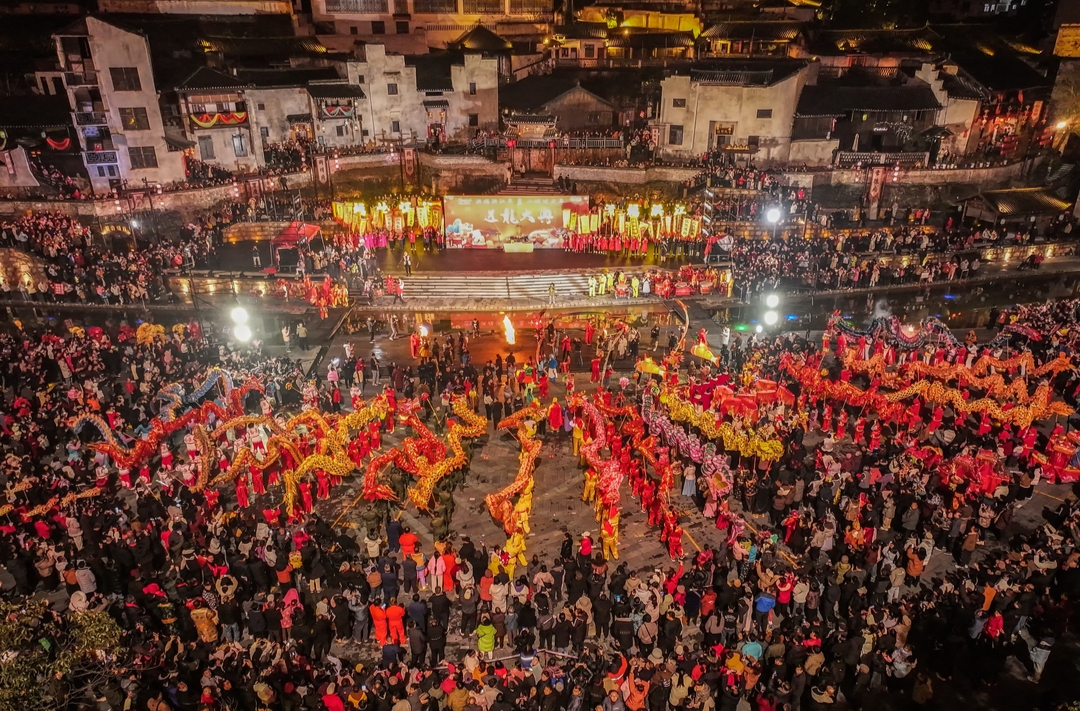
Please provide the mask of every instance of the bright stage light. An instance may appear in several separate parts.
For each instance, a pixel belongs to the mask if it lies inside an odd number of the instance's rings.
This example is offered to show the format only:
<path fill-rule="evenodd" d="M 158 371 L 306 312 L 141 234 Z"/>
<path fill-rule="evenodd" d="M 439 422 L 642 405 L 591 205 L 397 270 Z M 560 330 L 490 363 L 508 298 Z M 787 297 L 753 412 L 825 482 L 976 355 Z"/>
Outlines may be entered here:
<path fill-rule="evenodd" d="M 777 323 L 778 319 L 778 315 L 776 311 L 769 310 L 765 313 L 763 319 L 766 325 L 771 326 Z"/>
<path fill-rule="evenodd" d="M 769 209 L 766 214 L 766 218 L 768 222 L 772 224 L 776 224 L 780 220 L 781 214 L 779 209 L 774 207 Z"/>
<path fill-rule="evenodd" d="M 246 342 L 250 340 L 252 336 L 252 333 L 249 327 L 245 324 L 240 323 L 233 328 L 233 333 L 236 339 L 241 342 Z"/>
<path fill-rule="evenodd" d="M 766 298 L 765 302 L 767 307 L 770 309 L 776 309 L 780 302 L 779 296 L 775 294 L 769 294 Z"/>
<path fill-rule="evenodd" d="M 246 310 L 242 307 L 236 307 L 231 312 L 231 318 L 234 324 L 245 324 L 249 321 L 249 316 Z"/>

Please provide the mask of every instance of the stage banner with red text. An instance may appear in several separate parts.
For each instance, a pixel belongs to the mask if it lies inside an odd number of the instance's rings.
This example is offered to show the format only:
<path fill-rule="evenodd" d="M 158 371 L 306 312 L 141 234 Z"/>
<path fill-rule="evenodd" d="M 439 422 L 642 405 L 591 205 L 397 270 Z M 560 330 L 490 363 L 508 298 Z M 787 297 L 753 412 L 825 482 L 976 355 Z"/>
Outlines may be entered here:
<path fill-rule="evenodd" d="M 589 213 L 589 198 L 585 196 L 560 196 L 556 195 L 516 196 L 447 196 L 443 199 L 447 248 L 502 249 L 508 252 L 530 252 L 534 249 L 562 248 L 567 237 L 576 227 L 580 216 Z"/>

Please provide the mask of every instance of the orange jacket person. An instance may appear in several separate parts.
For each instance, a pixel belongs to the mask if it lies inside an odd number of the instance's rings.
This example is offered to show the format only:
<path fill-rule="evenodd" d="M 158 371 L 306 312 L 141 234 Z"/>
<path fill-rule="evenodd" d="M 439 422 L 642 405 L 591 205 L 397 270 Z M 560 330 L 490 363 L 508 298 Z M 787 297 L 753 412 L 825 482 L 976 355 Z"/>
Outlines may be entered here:
<path fill-rule="evenodd" d="M 388 616 L 387 611 L 377 604 L 371 604 L 369 607 L 373 624 L 375 629 L 375 634 L 380 646 L 386 646 L 388 639 Z"/>
<path fill-rule="evenodd" d="M 385 614 L 389 627 L 389 631 L 392 641 L 399 645 L 404 645 L 406 641 L 403 619 L 405 615 L 405 608 L 398 604 L 396 598 L 391 598 L 389 606 L 385 609 Z"/>

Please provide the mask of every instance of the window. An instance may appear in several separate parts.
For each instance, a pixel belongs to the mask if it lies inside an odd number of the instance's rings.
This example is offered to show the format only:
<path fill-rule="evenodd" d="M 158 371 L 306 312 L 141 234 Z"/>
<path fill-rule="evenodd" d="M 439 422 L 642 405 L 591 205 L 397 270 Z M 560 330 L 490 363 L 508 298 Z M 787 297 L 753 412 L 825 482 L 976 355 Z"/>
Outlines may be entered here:
<path fill-rule="evenodd" d="M 409 34 L 409 25 L 408 21 L 396 21 L 396 33 L 400 35 Z"/>
<path fill-rule="evenodd" d="M 111 67 L 110 72 L 111 78 L 113 85 L 115 91 L 141 91 L 141 84 L 137 67 Z"/>
<path fill-rule="evenodd" d="M 479 14 L 483 15 L 500 14 L 504 12 L 503 0 L 463 0 L 463 12 L 466 14 Z"/>
<path fill-rule="evenodd" d="M 398 95 L 398 87 L 396 83 L 389 83 L 387 86 L 387 95 L 394 96 Z"/>
<path fill-rule="evenodd" d="M 551 4 L 549 0 L 510 0 L 509 10 L 511 14 L 520 15 L 536 15 L 551 11 Z"/>
<path fill-rule="evenodd" d="M 350 34 L 353 35 L 358 35 L 358 27 L 354 26 L 350 26 Z"/>
<path fill-rule="evenodd" d="M 400 122 L 397 120 L 393 120 L 391 123 L 391 133 L 400 133 Z"/>
<path fill-rule="evenodd" d="M 150 126 L 146 109 L 141 107 L 134 108 L 120 108 L 119 113 L 122 126 L 124 130 L 135 131 L 149 130 Z"/>
<path fill-rule="evenodd" d="M 414 0 L 413 4 L 414 12 L 420 14 L 432 14 L 457 13 L 457 0 Z"/>
<path fill-rule="evenodd" d="M 385 21 L 374 21 L 371 23 L 372 31 L 372 35 L 381 35 L 385 34 Z"/>
<path fill-rule="evenodd" d="M 756 113 L 756 119 L 772 119 L 772 109 L 758 109 Z"/>
<path fill-rule="evenodd" d="M 336 136 L 341 137 L 345 136 L 345 126 L 341 125 L 337 125 L 339 126 L 336 126 Z"/>
<path fill-rule="evenodd" d="M 257 110 L 262 111 L 266 110 L 265 109 L 265 104 L 261 102 L 260 102 L 258 103 L 257 104 Z"/>
<path fill-rule="evenodd" d="M 260 132 L 260 136 L 265 139 L 269 137 L 269 128 L 265 126 L 262 126 L 259 128 Z"/>
<path fill-rule="evenodd" d="M 213 141 L 212 136 L 198 136 L 198 143 L 201 160 L 206 161 L 213 160 L 215 157 Z"/>
<path fill-rule="evenodd" d="M 468 114 L 468 127 L 479 127 L 479 119 L 478 114 Z"/>
<path fill-rule="evenodd" d="M 591 44 L 585 44 L 584 47 L 584 58 L 590 59 L 595 58 L 595 46 Z"/>
<path fill-rule="evenodd" d="M 389 7 L 388 0 L 326 0 L 326 11 L 329 13 L 354 13 L 361 14 L 384 13 L 389 12 Z"/>
<path fill-rule="evenodd" d="M 365 83 L 365 79 L 364 75 L 358 75 L 356 81 L 357 85 L 361 85 Z"/>
<path fill-rule="evenodd" d="M 675 98 L 672 103 L 673 108 L 686 108 L 686 98 Z"/>
<path fill-rule="evenodd" d="M 683 141 L 683 125 L 673 125 L 669 127 L 668 145 L 682 145 Z"/>
<path fill-rule="evenodd" d="M 476 95 L 477 91 L 477 87 L 475 82 L 470 82 L 469 85 L 469 94 L 472 95 Z"/>
<path fill-rule="evenodd" d="M 233 148 L 235 157 L 239 158 L 243 157 L 247 157 L 248 153 L 244 134 L 237 134 L 232 137 Z"/>
<path fill-rule="evenodd" d="M 151 146 L 142 147 L 134 146 L 128 148 L 129 158 L 132 169 L 137 169 L 154 168 L 158 167 L 155 148 Z"/>
<path fill-rule="evenodd" d="M 747 146 L 758 146 L 760 140 L 759 136 L 749 136 L 747 140 Z"/>

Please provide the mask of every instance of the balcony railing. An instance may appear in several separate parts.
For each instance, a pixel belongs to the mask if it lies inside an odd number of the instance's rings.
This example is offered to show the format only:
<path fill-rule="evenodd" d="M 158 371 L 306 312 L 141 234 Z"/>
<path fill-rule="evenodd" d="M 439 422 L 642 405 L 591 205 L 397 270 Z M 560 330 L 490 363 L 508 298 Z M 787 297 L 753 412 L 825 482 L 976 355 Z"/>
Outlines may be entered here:
<path fill-rule="evenodd" d="M 107 125 L 107 115 L 102 112 L 74 112 L 75 125 L 82 126 Z"/>
<path fill-rule="evenodd" d="M 90 86 L 97 86 L 99 82 L 97 72 L 66 72 L 64 75 L 67 87 Z"/>
<path fill-rule="evenodd" d="M 114 150 L 104 150 L 102 151 L 88 151 L 83 153 L 84 161 L 87 166 L 94 165 L 118 164 L 118 153 Z"/>
<path fill-rule="evenodd" d="M 929 159 L 929 152 L 907 152 L 899 153 L 838 151 L 836 155 L 835 166 L 842 168 L 881 166 L 899 166 L 905 168 L 912 168 L 927 167 Z"/>
<path fill-rule="evenodd" d="M 594 68 L 598 67 L 615 68 L 662 67 L 687 64 L 693 60 L 687 57 L 637 58 L 610 58 L 606 57 L 590 58 L 580 56 L 576 58 L 557 58 L 555 64 L 559 67 L 571 67 Z"/>
<path fill-rule="evenodd" d="M 554 148 L 565 149 L 624 149 L 624 140 L 619 137 L 602 137 L 596 136 L 576 137 L 538 138 L 509 138 L 500 136 L 498 137 L 487 137 L 470 142 L 470 148 L 504 148 L 508 146 L 508 140 L 514 140 L 516 148 L 551 148 L 554 143 Z"/>

